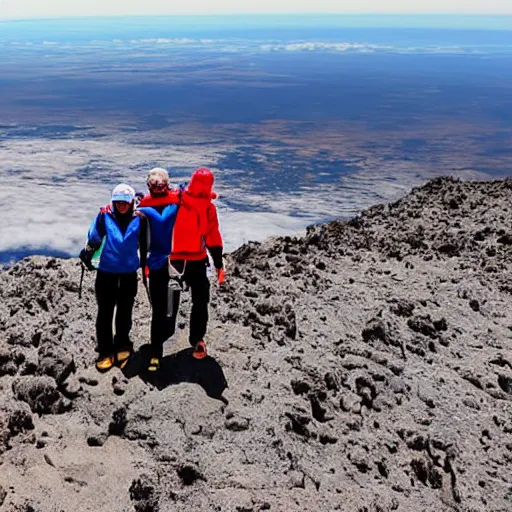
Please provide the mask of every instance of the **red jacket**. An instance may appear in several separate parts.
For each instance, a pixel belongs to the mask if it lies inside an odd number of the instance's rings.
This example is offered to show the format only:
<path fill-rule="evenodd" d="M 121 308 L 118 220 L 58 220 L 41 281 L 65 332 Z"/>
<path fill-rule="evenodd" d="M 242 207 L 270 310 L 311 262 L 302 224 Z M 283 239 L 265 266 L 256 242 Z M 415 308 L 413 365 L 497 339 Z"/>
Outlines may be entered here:
<path fill-rule="evenodd" d="M 212 191 L 214 178 L 210 170 L 206 169 L 198 169 L 193 173 L 192 178 L 187 188 L 183 191 L 173 232 L 171 260 L 201 260 L 207 257 L 207 249 L 209 249 L 215 261 L 217 254 L 222 254 L 223 241 L 220 233 L 216 207 L 211 201 L 218 196 Z M 220 255 L 220 262 L 214 261 L 216 267 L 221 268 L 222 260 Z"/>

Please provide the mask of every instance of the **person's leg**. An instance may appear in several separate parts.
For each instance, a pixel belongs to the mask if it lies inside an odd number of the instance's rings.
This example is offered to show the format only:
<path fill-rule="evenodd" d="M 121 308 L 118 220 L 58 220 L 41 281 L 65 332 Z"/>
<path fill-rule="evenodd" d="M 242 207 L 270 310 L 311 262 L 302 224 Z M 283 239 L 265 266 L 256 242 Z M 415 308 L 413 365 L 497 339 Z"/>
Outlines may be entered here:
<path fill-rule="evenodd" d="M 183 284 L 178 282 L 179 279 L 183 272 L 185 262 L 182 260 L 177 260 L 172 262 L 173 271 L 171 268 L 171 275 L 169 279 L 175 280 L 173 292 L 172 309 L 167 302 L 167 327 L 166 331 L 168 335 L 167 338 L 173 335 L 176 329 L 177 317 L 179 310 L 181 294 L 183 288 Z M 169 300 L 169 293 L 168 298 Z"/>
<path fill-rule="evenodd" d="M 167 338 L 172 335 L 167 316 L 167 293 L 169 278 L 168 268 L 167 265 L 161 269 L 155 270 L 150 270 L 149 277 L 149 286 L 152 308 L 151 335 L 151 357 L 161 359 L 163 352 L 163 344 Z"/>
<path fill-rule="evenodd" d="M 191 290 L 191 296 L 192 304 L 190 320 L 189 342 L 194 348 L 198 342 L 203 341 L 207 329 L 208 317 L 208 306 L 210 295 L 210 286 L 207 274 L 207 260 L 200 261 L 187 261 L 185 271 L 185 280 Z"/>
<path fill-rule="evenodd" d="M 98 311 L 96 323 L 96 330 L 99 358 L 99 360 L 112 356 L 114 349 L 113 341 L 112 322 L 117 295 L 118 277 L 117 275 L 103 272 L 98 269 L 95 284 L 95 290 L 98 307 Z"/>
<path fill-rule="evenodd" d="M 114 343 L 116 352 L 125 351 L 130 351 L 134 348 L 129 336 L 132 325 L 132 316 L 133 308 L 137 291 L 137 272 L 126 274 L 119 275 L 119 283 L 117 299 L 117 306 L 115 322 L 116 332 Z"/>

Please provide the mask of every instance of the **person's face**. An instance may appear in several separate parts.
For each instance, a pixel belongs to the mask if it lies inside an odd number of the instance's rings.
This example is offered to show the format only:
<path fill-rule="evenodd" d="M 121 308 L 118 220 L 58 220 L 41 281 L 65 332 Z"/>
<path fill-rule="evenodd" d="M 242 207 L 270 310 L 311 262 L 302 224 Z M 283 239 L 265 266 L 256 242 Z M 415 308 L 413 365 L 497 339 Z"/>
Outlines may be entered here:
<path fill-rule="evenodd" d="M 149 185 L 150 194 L 154 197 L 159 197 L 167 195 L 167 193 L 169 189 L 168 184 L 163 182 L 159 182 L 157 183 L 153 183 Z"/>
<path fill-rule="evenodd" d="M 114 204 L 115 209 L 121 214 L 125 214 L 130 210 L 131 204 L 131 203 L 123 201 L 118 201 L 114 202 Z"/>

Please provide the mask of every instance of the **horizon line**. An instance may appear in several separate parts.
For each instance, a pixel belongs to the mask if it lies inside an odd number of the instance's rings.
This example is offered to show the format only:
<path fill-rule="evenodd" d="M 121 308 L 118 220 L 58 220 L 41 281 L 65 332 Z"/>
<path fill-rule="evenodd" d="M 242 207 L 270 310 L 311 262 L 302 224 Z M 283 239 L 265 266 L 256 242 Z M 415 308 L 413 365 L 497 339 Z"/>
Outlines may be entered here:
<path fill-rule="evenodd" d="M 75 19 L 97 19 L 120 18 L 218 18 L 245 17 L 305 17 L 309 16 L 320 17 L 338 17 L 342 18 L 369 17 L 404 18 L 408 17 L 461 18 L 477 18 L 483 16 L 487 18 L 512 18 L 512 11 L 494 12 L 479 11 L 461 12 L 431 12 L 427 11 L 407 12 L 384 12 L 380 11 L 370 12 L 366 11 L 358 12 L 349 11 L 347 12 L 327 11 L 323 12 L 311 11 L 292 12 L 288 11 L 276 12 L 256 12 L 248 11 L 246 12 L 201 13 L 129 14 L 102 14 L 98 15 L 90 14 L 82 14 L 58 16 L 43 16 L 34 18 L 28 17 L 2 18 L 0 15 L 0 22 L 31 21 L 53 21 Z"/>

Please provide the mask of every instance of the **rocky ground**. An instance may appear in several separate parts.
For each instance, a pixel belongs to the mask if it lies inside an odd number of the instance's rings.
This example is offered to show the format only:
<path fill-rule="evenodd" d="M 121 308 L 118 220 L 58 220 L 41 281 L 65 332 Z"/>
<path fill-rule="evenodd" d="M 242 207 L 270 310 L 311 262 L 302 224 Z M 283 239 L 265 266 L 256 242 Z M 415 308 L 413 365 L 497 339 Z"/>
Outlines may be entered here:
<path fill-rule="evenodd" d="M 349 222 L 335 222 L 310 228 L 305 238 L 281 238 L 245 245 L 227 257 L 228 281 L 222 290 L 212 285 L 212 318 L 208 338 L 210 358 L 194 361 L 186 344 L 188 299 L 184 303 L 179 333 L 167 344 L 163 370 L 155 379 L 143 371 L 149 330 L 149 304 L 141 286 L 135 312 L 133 336 L 138 352 L 124 372 L 116 368 L 101 376 L 93 367 L 95 306 L 92 274 L 86 274 L 83 298 L 78 299 L 79 261 L 36 257 L 23 260 L 0 274 L 0 512 L 153 511 L 335 511 L 359 512 L 418 511 L 503 512 L 512 511 L 512 181 L 462 182 L 445 178 L 432 181 L 393 204 L 375 206 Z"/>

